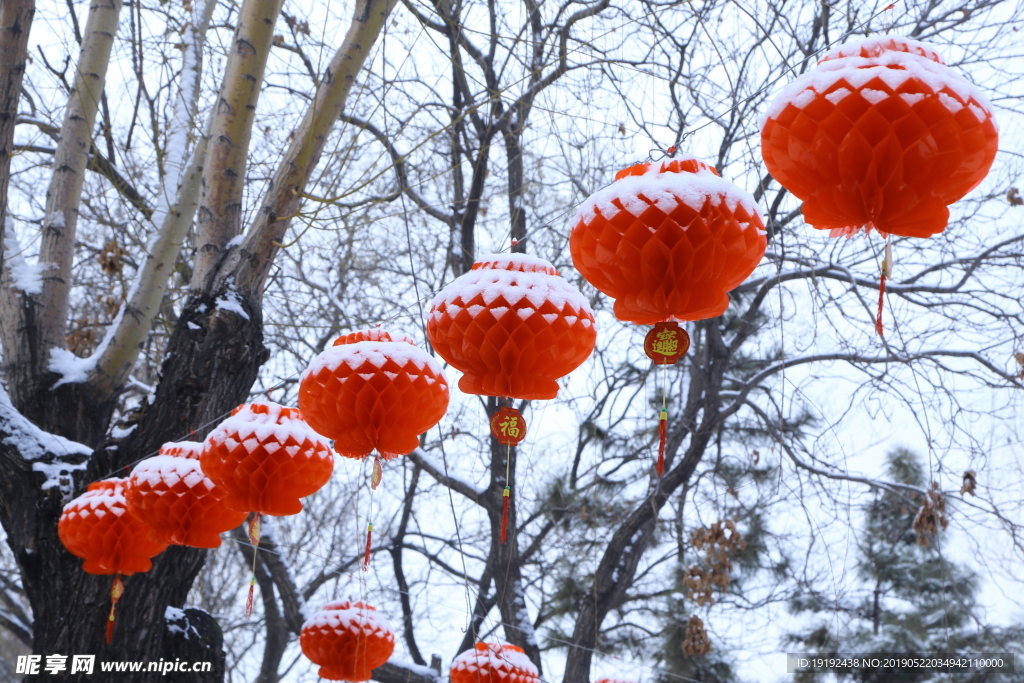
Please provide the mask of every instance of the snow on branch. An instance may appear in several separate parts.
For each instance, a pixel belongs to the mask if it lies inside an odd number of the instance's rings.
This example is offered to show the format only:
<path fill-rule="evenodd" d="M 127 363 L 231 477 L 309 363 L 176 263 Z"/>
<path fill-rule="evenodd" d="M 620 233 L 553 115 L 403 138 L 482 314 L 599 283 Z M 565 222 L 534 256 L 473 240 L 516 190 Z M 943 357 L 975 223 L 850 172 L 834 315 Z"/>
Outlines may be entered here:
<path fill-rule="evenodd" d="M 8 459 L 12 455 L 30 463 L 32 471 L 43 473 L 46 478 L 41 489 L 58 487 L 64 497 L 68 497 L 73 489 L 71 473 L 85 468 L 92 453 L 92 449 L 84 445 L 45 431 L 39 428 L 21 414 L 14 406 L 4 388 L 0 385 L 0 452 Z"/>

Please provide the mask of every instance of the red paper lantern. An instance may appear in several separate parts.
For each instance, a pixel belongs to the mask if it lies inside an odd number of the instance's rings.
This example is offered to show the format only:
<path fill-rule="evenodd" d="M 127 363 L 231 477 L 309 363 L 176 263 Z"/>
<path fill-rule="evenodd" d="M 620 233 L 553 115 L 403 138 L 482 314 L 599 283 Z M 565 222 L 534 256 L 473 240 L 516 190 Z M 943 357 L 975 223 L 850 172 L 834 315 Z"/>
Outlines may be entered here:
<path fill-rule="evenodd" d="M 614 183 L 591 196 L 578 210 L 570 237 L 571 255 L 576 268 L 595 287 L 615 300 L 614 313 L 618 319 L 643 325 L 668 320 L 697 320 L 720 316 L 728 306 L 728 292 L 743 282 L 760 262 L 767 244 L 759 207 L 750 195 L 720 177 L 715 169 L 693 157 L 682 157 L 661 162 L 639 164 L 618 172 Z"/>
<path fill-rule="evenodd" d="M 847 235 L 874 228 L 882 233 L 925 238 L 944 230 L 949 218 L 948 205 L 960 199 L 984 179 L 998 150 L 998 135 L 991 105 L 977 88 L 950 69 L 930 46 L 905 38 L 882 36 L 843 46 L 827 54 L 814 69 L 789 84 L 770 107 L 762 129 L 762 153 L 771 176 L 804 202 L 804 217 L 813 227 Z"/>
<path fill-rule="evenodd" d="M 521 254 L 491 255 L 475 263 L 470 271 L 453 281 L 436 296 L 427 319 L 427 335 L 438 354 L 464 374 L 458 384 L 464 393 L 526 399 L 552 399 L 558 394 L 557 380 L 568 374 L 588 358 L 597 342 L 594 316 L 582 294 L 560 277 L 558 271 L 545 260 Z"/>
<path fill-rule="evenodd" d="M 215 484 L 204 474 L 199 460 L 204 444 L 195 442 L 165 443 L 157 456 L 145 459 L 134 468 L 128 480 L 125 494 L 128 511 L 151 527 L 150 537 L 153 541 L 202 548 L 215 548 L 221 545 L 220 533 L 238 527 L 245 519 L 247 513 L 229 509 L 215 494 Z"/>
<path fill-rule="evenodd" d="M 102 575 L 120 574 L 125 576 L 147 571 L 152 568 L 151 558 L 166 549 L 167 544 L 150 540 L 150 527 L 127 510 L 125 495 L 126 479 L 113 478 L 91 483 L 86 492 L 66 504 L 58 522 L 58 535 L 65 548 L 74 555 L 85 560 L 81 568 L 89 574 Z"/>
<path fill-rule="evenodd" d="M 465 651 L 453 660 L 450 670 L 451 683 L 540 683 L 539 672 L 521 648 L 510 644 L 478 642 L 474 649 Z"/>
<path fill-rule="evenodd" d="M 339 337 L 331 347 L 316 357 L 302 375 L 298 397 L 300 407 L 313 429 L 334 441 L 334 450 L 345 457 L 361 459 L 376 450 L 385 460 L 409 453 L 419 445 L 419 435 L 434 426 L 447 411 L 449 390 L 442 368 L 430 355 L 414 346 L 412 339 L 380 330 L 365 330 Z"/>
<path fill-rule="evenodd" d="M 387 662 L 395 648 L 395 639 L 393 630 L 385 618 L 376 612 L 375 608 L 360 602 L 340 601 L 329 603 L 309 618 L 302 626 L 300 636 L 300 646 L 305 656 L 320 667 L 319 676 L 324 679 L 357 682 L 370 680 L 373 670 Z"/>
<path fill-rule="evenodd" d="M 213 492 L 228 508 L 238 511 L 280 516 L 298 514 L 302 509 L 300 498 L 311 495 L 327 483 L 333 470 L 333 457 L 328 443 L 304 422 L 299 410 L 270 402 L 241 405 L 206 438 L 200 460 L 202 470 L 216 486 Z"/>
<path fill-rule="evenodd" d="M 633 683 L 632 681 L 628 681 L 624 679 L 612 678 L 601 678 L 593 683 Z"/>

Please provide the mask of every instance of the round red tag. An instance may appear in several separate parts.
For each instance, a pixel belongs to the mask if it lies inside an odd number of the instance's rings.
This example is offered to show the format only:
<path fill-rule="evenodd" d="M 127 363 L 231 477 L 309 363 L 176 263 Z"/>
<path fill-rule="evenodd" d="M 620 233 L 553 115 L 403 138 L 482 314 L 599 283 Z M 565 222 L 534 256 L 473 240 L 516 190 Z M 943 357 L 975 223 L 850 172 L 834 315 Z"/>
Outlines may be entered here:
<path fill-rule="evenodd" d="M 680 327 L 677 322 L 659 322 L 654 327 L 645 337 L 644 348 L 646 355 L 652 359 L 656 365 L 675 364 L 686 352 L 690 345 L 690 338 L 686 331 Z"/>
<path fill-rule="evenodd" d="M 491 433 L 501 445 L 516 446 L 525 438 L 527 430 L 526 422 L 519 411 L 510 407 L 502 407 L 492 417 L 490 423 Z"/>

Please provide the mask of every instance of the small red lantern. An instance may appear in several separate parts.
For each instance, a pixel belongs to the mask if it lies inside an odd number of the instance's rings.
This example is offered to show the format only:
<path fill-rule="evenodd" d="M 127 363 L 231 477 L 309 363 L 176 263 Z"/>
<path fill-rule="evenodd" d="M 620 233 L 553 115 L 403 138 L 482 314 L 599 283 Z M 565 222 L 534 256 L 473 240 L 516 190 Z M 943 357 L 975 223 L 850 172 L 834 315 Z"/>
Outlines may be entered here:
<path fill-rule="evenodd" d="M 116 604 L 125 590 L 120 577 L 149 571 L 152 566 L 151 558 L 166 549 L 167 545 L 150 540 L 150 527 L 130 513 L 125 498 L 126 479 L 114 478 L 91 483 L 86 492 L 66 504 L 58 521 L 58 535 L 65 548 L 74 555 L 85 560 L 81 568 L 87 573 L 97 575 L 114 575 L 111 590 L 111 606 L 106 629 L 106 643 L 111 642 L 116 614 Z"/>
<path fill-rule="evenodd" d="M 419 436 L 435 425 L 446 414 L 449 398 L 448 385 L 442 368 L 429 354 L 417 348 L 409 337 L 377 329 L 361 331 L 339 337 L 332 347 L 317 356 L 302 375 L 299 388 L 299 405 L 313 429 L 334 441 L 334 450 L 344 457 L 362 459 L 376 450 L 383 459 L 388 460 L 409 453 L 419 446 Z"/>
<path fill-rule="evenodd" d="M 360 602 L 338 601 L 329 603 L 309 618 L 302 626 L 300 636 L 300 646 L 304 655 L 311 661 L 320 666 L 319 676 L 324 679 L 357 682 L 370 680 L 373 670 L 387 662 L 394 650 L 395 642 L 394 632 L 387 620 L 376 612 L 375 608 Z"/>
<path fill-rule="evenodd" d="M 633 683 L 632 681 L 628 681 L 623 679 L 613 678 L 601 678 L 593 683 Z"/>
<path fill-rule="evenodd" d="M 643 325 L 669 320 L 697 320 L 720 316 L 728 306 L 728 292 L 743 282 L 760 262 L 766 247 L 766 235 L 758 206 L 750 195 L 720 177 L 715 169 L 692 156 L 636 165 L 618 172 L 614 183 L 591 196 L 578 209 L 569 241 L 573 262 L 584 278 L 602 292 L 615 299 L 614 312 L 618 319 Z"/>
<path fill-rule="evenodd" d="M 594 316 L 582 294 L 561 278 L 554 266 L 542 259 L 522 254 L 501 254 L 486 257 L 476 262 L 470 271 L 453 281 L 434 298 L 427 320 L 427 334 L 434 348 L 447 362 L 464 373 L 458 385 L 464 393 L 525 399 L 552 399 L 558 394 L 557 379 L 570 373 L 590 356 L 596 343 Z"/>
<path fill-rule="evenodd" d="M 203 472 L 199 460 L 204 444 L 195 442 L 165 443 L 157 456 L 145 459 L 133 469 L 126 487 L 125 498 L 130 512 L 151 527 L 151 538 L 159 542 L 202 548 L 215 548 L 221 545 L 220 534 L 239 526 L 245 519 L 247 513 L 229 509 L 214 493 L 215 485 Z"/>
<path fill-rule="evenodd" d="M 298 514 L 302 509 L 300 498 L 311 495 L 327 483 L 333 470 L 333 456 L 327 442 L 304 422 L 299 410 L 270 402 L 241 405 L 206 438 L 200 460 L 202 470 L 217 487 L 212 491 L 231 510 L 280 516 Z"/>
<path fill-rule="evenodd" d="M 813 227 L 840 235 L 850 235 L 862 230 L 911 237 L 927 237 L 942 231 L 949 220 L 948 206 L 977 186 L 986 175 L 998 149 L 998 134 L 992 107 L 982 92 L 947 66 L 931 46 L 906 38 L 882 36 L 843 46 L 827 54 L 815 68 L 788 85 L 770 107 L 762 128 L 762 153 L 770 174 L 803 202 L 804 217 Z"/>
<path fill-rule="evenodd" d="M 474 649 L 463 652 L 454 659 L 450 668 L 450 683 L 540 683 L 539 673 L 537 669 L 525 654 L 523 649 L 510 644 L 478 642 Z"/>

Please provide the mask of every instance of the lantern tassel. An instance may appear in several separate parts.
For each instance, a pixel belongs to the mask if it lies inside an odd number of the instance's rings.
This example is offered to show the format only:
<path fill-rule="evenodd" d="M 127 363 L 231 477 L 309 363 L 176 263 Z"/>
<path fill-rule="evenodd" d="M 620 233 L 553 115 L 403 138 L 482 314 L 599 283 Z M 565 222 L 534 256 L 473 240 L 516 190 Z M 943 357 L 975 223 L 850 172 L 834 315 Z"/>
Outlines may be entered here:
<path fill-rule="evenodd" d="M 891 276 L 892 258 L 892 252 L 891 243 L 888 238 L 885 245 L 885 255 L 882 261 L 879 288 L 879 295 L 876 319 L 875 322 L 875 330 L 880 337 L 884 335 L 883 319 L 884 299 L 887 278 Z"/>
<path fill-rule="evenodd" d="M 659 433 L 659 439 L 658 456 L 656 470 L 659 477 L 663 475 L 665 459 L 665 452 L 667 437 L 667 410 L 663 409 L 660 412 L 658 429 Z"/>
<path fill-rule="evenodd" d="M 253 611 L 254 603 L 254 593 L 256 582 L 255 572 L 256 566 L 258 547 L 261 535 L 260 515 L 256 512 L 251 519 L 248 526 L 248 535 L 254 549 L 252 570 L 245 610 L 245 614 L 246 618 L 250 617 Z"/>
<path fill-rule="evenodd" d="M 105 643 L 110 644 L 112 640 L 116 621 L 116 606 L 124 591 L 124 586 L 120 576 L 118 573 L 113 580 L 111 588 L 111 607 L 108 616 L 105 632 Z"/>
<path fill-rule="evenodd" d="M 507 530 L 509 513 L 510 497 L 511 490 L 510 486 L 506 486 L 503 491 L 503 510 L 501 523 L 500 542 L 501 544 L 505 544 L 507 537 Z"/>
<path fill-rule="evenodd" d="M 373 524 L 368 522 L 366 541 L 362 569 L 364 572 L 368 570 L 371 560 L 371 553 L 373 529 Z"/>

